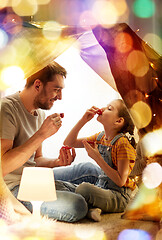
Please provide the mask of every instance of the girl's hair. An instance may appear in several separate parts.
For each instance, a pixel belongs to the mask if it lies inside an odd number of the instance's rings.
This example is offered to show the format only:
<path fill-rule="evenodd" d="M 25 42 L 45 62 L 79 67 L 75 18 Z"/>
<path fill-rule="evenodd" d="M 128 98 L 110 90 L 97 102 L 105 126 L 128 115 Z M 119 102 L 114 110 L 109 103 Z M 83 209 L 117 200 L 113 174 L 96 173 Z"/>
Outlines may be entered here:
<path fill-rule="evenodd" d="M 125 133 L 129 133 L 131 135 L 134 135 L 134 129 L 135 127 L 130 115 L 126 106 L 123 101 L 124 100 L 118 99 L 117 100 L 119 103 L 120 101 L 120 107 L 118 109 L 118 115 L 119 117 L 123 117 L 124 119 L 124 124 L 122 128 L 121 127 L 120 132 Z M 134 148 L 136 147 L 136 143 L 134 138 L 135 137 L 131 136 L 131 138 L 128 138 L 131 144 Z"/>
<path fill-rule="evenodd" d="M 65 69 L 66 68 L 64 68 L 56 62 L 54 61 L 50 63 L 45 67 L 39 71 L 35 73 L 29 77 L 27 79 L 25 87 L 28 88 L 32 86 L 33 85 L 35 80 L 38 79 L 42 82 L 44 86 L 48 83 L 46 82 L 48 82 L 52 81 L 52 77 L 57 74 L 62 75 L 65 79 L 67 74 L 67 73 Z"/>

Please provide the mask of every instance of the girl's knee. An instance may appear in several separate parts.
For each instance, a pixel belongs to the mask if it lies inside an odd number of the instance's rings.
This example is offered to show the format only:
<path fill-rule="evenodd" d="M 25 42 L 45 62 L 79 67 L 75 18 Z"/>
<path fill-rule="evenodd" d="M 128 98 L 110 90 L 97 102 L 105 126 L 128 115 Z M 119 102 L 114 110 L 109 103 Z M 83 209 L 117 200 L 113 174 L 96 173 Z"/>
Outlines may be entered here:
<path fill-rule="evenodd" d="M 82 183 L 78 186 L 77 187 L 75 191 L 76 193 L 80 194 L 86 198 L 86 196 L 90 194 L 91 190 L 92 184 L 84 182 Z"/>

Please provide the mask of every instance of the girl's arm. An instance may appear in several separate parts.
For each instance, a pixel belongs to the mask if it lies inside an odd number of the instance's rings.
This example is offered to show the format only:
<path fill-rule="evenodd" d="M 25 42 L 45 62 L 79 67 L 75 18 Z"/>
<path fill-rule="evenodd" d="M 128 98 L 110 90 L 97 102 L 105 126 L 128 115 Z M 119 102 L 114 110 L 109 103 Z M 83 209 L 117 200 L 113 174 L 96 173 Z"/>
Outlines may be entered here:
<path fill-rule="evenodd" d="M 93 106 L 92 108 L 88 109 L 81 119 L 78 122 L 72 129 L 65 139 L 63 144 L 66 145 L 70 146 L 71 147 L 79 148 L 83 148 L 84 146 L 82 142 L 82 141 L 86 139 L 87 138 L 79 138 L 79 139 L 77 138 L 79 133 L 79 132 L 85 124 L 93 118 L 96 113 L 98 109 L 97 107 Z"/>
<path fill-rule="evenodd" d="M 128 177 L 129 169 L 129 160 L 127 159 L 122 160 L 118 161 L 117 171 L 109 166 L 104 160 L 100 154 L 97 148 L 97 143 L 94 149 L 92 146 L 91 148 L 90 144 L 87 143 L 87 141 L 83 140 L 83 143 L 86 150 L 89 156 L 96 161 L 96 162 L 103 170 L 108 177 L 116 184 L 120 187 L 124 186 Z"/>

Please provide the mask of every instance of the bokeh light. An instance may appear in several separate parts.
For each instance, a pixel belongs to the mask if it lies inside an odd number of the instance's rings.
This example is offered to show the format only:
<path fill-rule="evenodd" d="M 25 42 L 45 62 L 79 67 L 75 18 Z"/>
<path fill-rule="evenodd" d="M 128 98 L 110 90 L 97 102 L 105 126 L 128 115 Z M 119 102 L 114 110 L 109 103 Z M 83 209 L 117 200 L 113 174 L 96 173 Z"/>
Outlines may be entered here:
<path fill-rule="evenodd" d="M 21 0 L 19 3 L 13 6 L 12 5 L 13 10 L 17 15 L 22 16 L 30 16 L 35 15 L 38 9 L 38 5 L 37 0 Z"/>
<path fill-rule="evenodd" d="M 110 27 L 116 23 L 117 23 L 118 17 L 118 12 L 115 7 L 111 1 L 106 1 L 102 0 L 100 1 L 96 1 L 93 6 L 92 10 L 93 14 L 98 22 L 100 24 L 105 27 Z"/>
<path fill-rule="evenodd" d="M 162 167 L 157 162 L 155 163 L 151 163 L 145 167 L 145 168 L 142 175 L 142 180 L 145 186 L 150 189 L 152 188 L 156 188 L 157 187 L 161 184 L 162 180 Z"/>
<path fill-rule="evenodd" d="M 7 225 L 7 223 L 2 219 L 0 219 L 0 233 L 4 235 L 6 235 L 8 230 Z M 1 237 L 0 239 L 2 239 Z M 1 236 L 1 235 L 0 234 L 0 236 Z"/>
<path fill-rule="evenodd" d="M 0 91 L 4 91 L 10 86 L 7 85 L 2 81 L 1 76 L 0 78 Z M 0 74 L 1 75 L 1 71 Z"/>
<path fill-rule="evenodd" d="M 131 114 L 135 125 L 138 129 L 146 127 L 150 122 L 152 118 L 152 112 L 150 107 L 146 103 L 142 101 L 139 101 L 137 102 L 131 107 L 130 112 Z"/>
<path fill-rule="evenodd" d="M 0 29 L 0 49 L 3 49 L 7 44 L 8 40 L 8 36 L 6 32 L 4 30 Z"/>
<path fill-rule="evenodd" d="M 156 154 L 162 154 L 162 129 L 157 129 L 159 130 L 156 130 L 152 132 L 147 133 L 143 138 L 142 140 L 145 151 L 145 154 L 147 157 L 152 156 Z"/>
<path fill-rule="evenodd" d="M 151 92 L 157 87 L 157 83 L 155 78 L 151 78 L 148 82 L 148 77 L 144 77 L 146 76 L 142 77 L 135 77 L 136 86 L 139 87 L 137 88 L 144 92 L 150 93 Z M 150 96 L 147 94 L 145 94 L 145 97 L 147 98 Z"/>
<path fill-rule="evenodd" d="M 12 65 L 14 63 L 16 56 L 16 49 L 13 47 L 15 46 L 7 45 L 4 50 L 1 51 L 0 64 L 1 62 L 2 66 L 8 65 Z"/>
<path fill-rule="evenodd" d="M 37 0 L 38 5 L 44 5 L 50 3 L 51 0 Z"/>
<path fill-rule="evenodd" d="M 87 230 L 81 229 L 83 230 L 77 229 L 75 231 L 75 235 L 78 237 L 76 238 L 83 240 L 81 239 L 86 240 L 86 239 L 89 240 L 105 240 L 107 239 L 103 231 L 96 230 L 93 228 L 94 229 L 89 229 L 88 233 Z"/>
<path fill-rule="evenodd" d="M 1 73 L 1 80 L 7 85 L 9 86 L 7 87 L 14 87 L 14 85 L 20 84 L 18 83 L 24 79 L 24 73 L 22 69 L 20 67 L 16 66 L 10 66 L 5 68 L 4 68 Z"/>
<path fill-rule="evenodd" d="M 80 26 L 86 30 L 89 30 L 93 28 L 97 25 L 97 22 L 91 11 L 84 11 L 80 16 Z"/>
<path fill-rule="evenodd" d="M 133 75 L 138 77 L 142 77 L 148 72 L 149 68 L 149 64 L 148 60 L 143 52 L 137 50 L 133 50 L 129 55 L 127 59 L 127 63 L 126 61 L 128 71 L 130 71 Z"/>
<path fill-rule="evenodd" d="M 76 236 L 80 239 L 82 239 L 89 238 L 94 236 L 96 232 L 97 231 L 93 229 L 87 232 L 87 230 L 83 231 L 85 230 L 76 229 L 75 232 Z"/>
<path fill-rule="evenodd" d="M 140 100 L 141 102 L 143 100 L 144 102 L 145 99 L 142 92 L 135 89 L 130 91 L 125 95 L 125 100 L 128 104 L 129 102 L 131 107 L 132 105 Z"/>
<path fill-rule="evenodd" d="M 0 8 L 9 7 L 13 7 L 18 5 L 22 0 L 1 0 L 0 3 Z"/>
<path fill-rule="evenodd" d="M 133 11 L 136 16 L 142 18 L 149 18 L 153 16 L 155 12 L 155 3 L 151 0 L 136 0 L 133 4 Z"/>
<path fill-rule="evenodd" d="M 45 38 L 49 40 L 58 40 L 58 39 L 60 36 L 62 30 L 60 24 L 54 21 L 49 21 L 45 23 L 43 27 L 43 30 L 42 31 Z"/>
<path fill-rule="evenodd" d="M 148 33 L 144 36 L 143 40 L 153 47 L 155 50 L 156 51 L 160 54 L 162 54 L 162 39 L 160 38 L 161 37 L 153 33 Z"/>
<path fill-rule="evenodd" d="M 117 240 L 150 240 L 152 239 L 150 235 L 146 231 L 138 229 L 126 229 L 121 232 L 120 233 Z"/>
<path fill-rule="evenodd" d="M 32 236 L 28 236 L 28 237 L 23 238 L 23 240 L 45 240 L 45 238 L 43 237 Z"/>
<path fill-rule="evenodd" d="M 126 14 L 127 10 L 128 12 L 128 7 L 126 1 L 125 0 L 121 0 L 115 1 L 117 0 L 112 0 L 112 2 L 116 9 L 118 14 L 118 16 L 122 16 L 122 15 Z"/>
<path fill-rule="evenodd" d="M 0 9 L 6 7 L 7 5 L 8 0 L 2 0 L 4 1 L 0 1 Z"/>
<path fill-rule="evenodd" d="M 16 49 L 17 57 L 19 59 L 25 59 L 26 56 L 28 56 L 31 50 L 31 47 L 29 42 L 27 38 L 23 37 L 19 37 L 21 38 L 17 38 L 12 42 L 12 46 Z"/>
<path fill-rule="evenodd" d="M 129 206 L 129 210 L 135 211 L 140 208 L 144 205 L 150 205 L 156 201 L 157 197 L 157 189 L 155 188 L 150 189 L 146 187 L 142 182 L 140 185 L 140 186 L 139 190 L 136 195 L 133 202 Z"/>
<path fill-rule="evenodd" d="M 20 32 L 20 31 L 22 27 L 22 20 L 18 15 L 14 14 L 9 14 L 4 18 L 3 23 L 3 27 L 6 31 L 7 32 L 11 34 L 15 34 L 19 32 Z"/>
<path fill-rule="evenodd" d="M 122 33 L 117 34 L 116 38 L 115 39 L 115 46 L 118 51 L 122 53 L 124 53 L 130 51 L 132 49 L 133 41 L 131 36 L 127 33 L 122 32 Z"/>

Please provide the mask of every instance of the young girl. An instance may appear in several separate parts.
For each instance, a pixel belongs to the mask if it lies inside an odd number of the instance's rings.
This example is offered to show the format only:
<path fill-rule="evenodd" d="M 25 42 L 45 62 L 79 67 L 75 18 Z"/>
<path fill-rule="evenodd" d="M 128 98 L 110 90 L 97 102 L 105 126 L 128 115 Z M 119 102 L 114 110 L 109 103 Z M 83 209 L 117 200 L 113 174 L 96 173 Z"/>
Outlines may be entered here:
<path fill-rule="evenodd" d="M 104 131 L 87 138 L 77 138 L 79 132 L 84 125 L 93 118 L 99 109 L 94 106 L 88 110 L 74 127 L 65 139 L 64 144 L 78 148 L 86 147 L 85 148 L 89 156 L 101 167 L 101 173 L 96 184 L 85 183 L 85 182 L 77 186 L 76 193 L 82 194 L 91 209 L 89 212 L 89 217 L 93 218 L 94 220 L 99 221 L 101 211 L 105 213 L 123 212 L 125 209 L 130 199 L 131 193 L 136 187 L 135 183 L 128 177 L 134 165 L 136 156 L 136 152 L 134 148 L 130 143 L 128 139 L 124 134 L 128 132 L 133 136 L 134 126 L 127 109 L 123 101 L 119 99 L 113 101 L 106 107 L 101 109 L 102 114 L 97 117 L 97 120 L 104 126 Z M 97 208 L 95 211 L 92 209 Z"/>

